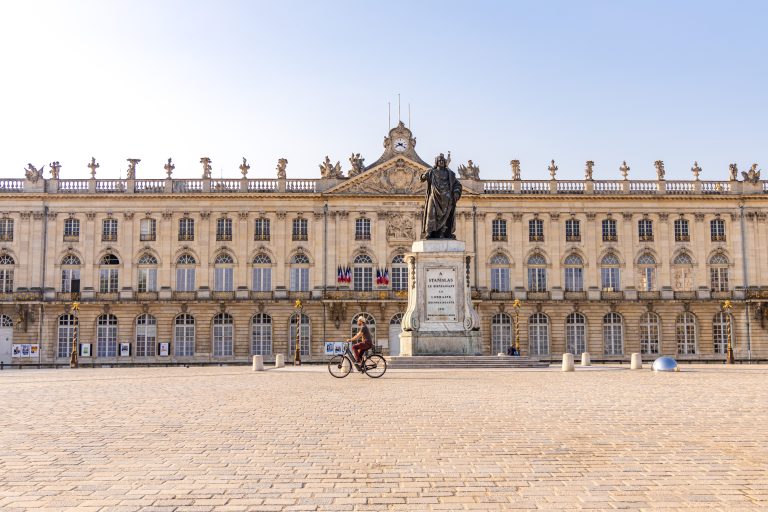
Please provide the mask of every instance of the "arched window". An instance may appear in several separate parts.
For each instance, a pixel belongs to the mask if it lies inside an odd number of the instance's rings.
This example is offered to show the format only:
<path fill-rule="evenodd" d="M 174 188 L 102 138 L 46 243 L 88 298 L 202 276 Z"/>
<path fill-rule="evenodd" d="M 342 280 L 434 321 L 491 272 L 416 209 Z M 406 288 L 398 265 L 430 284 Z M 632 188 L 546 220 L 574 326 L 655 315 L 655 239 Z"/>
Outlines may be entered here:
<path fill-rule="evenodd" d="M 716 254 L 710 260 L 710 268 L 711 290 L 717 292 L 724 292 L 729 290 L 729 278 L 728 259 L 724 255 Z"/>
<path fill-rule="evenodd" d="M 193 316 L 188 314 L 179 314 L 174 321 L 174 356 L 194 356 L 195 348 L 195 320 Z"/>
<path fill-rule="evenodd" d="M 543 292 L 547 290 L 546 267 L 546 260 L 543 255 L 536 253 L 529 257 L 528 262 L 528 281 L 529 291 L 534 292 Z"/>
<path fill-rule="evenodd" d="M 619 259 L 612 253 L 608 253 L 601 259 L 601 286 L 604 291 L 616 291 L 620 290 L 620 286 Z"/>
<path fill-rule="evenodd" d="M 622 318 L 619 314 L 611 312 L 604 316 L 603 321 L 604 355 L 623 355 L 623 323 Z"/>
<path fill-rule="evenodd" d="M 673 259 L 673 289 L 676 291 L 690 291 L 692 288 L 692 282 L 693 262 L 691 257 L 686 252 L 682 252 Z"/>
<path fill-rule="evenodd" d="M 153 292 L 157 291 L 157 272 L 158 260 L 151 254 L 145 253 L 138 259 L 138 292 Z"/>
<path fill-rule="evenodd" d="M 642 291 L 654 291 L 656 284 L 655 274 L 656 264 L 656 259 L 649 253 L 644 253 L 637 259 L 638 282 L 638 289 Z"/>
<path fill-rule="evenodd" d="M 107 253 L 100 259 L 99 278 L 99 293 L 117 293 L 119 289 L 119 269 L 120 261 L 115 255 Z"/>
<path fill-rule="evenodd" d="M 300 355 L 310 355 L 311 337 L 311 328 L 310 317 L 305 314 L 301 314 L 299 337 Z M 295 353 L 296 343 L 297 314 L 295 313 L 290 317 L 289 342 L 289 356 L 291 356 Z"/>
<path fill-rule="evenodd" d="M 182 292 L 190 292 L 195 291 L 195 267 L 197 262 L 191 254 L 185 253 L 180 255 L 176 262 L 176 290 Z"/>
<path fill-rule="evenodd" d="M 72 344 L 75 334 L 76 327 L 78 324 L 78 320 L 73 314 L 67 314 L 59 316 L 58 320 L 58 330 L 57 357 L 61 358 L 65 358 L 69 357 L 72 351 Z"/>
<path fill-rule="evenodd" d="M 659 354 L 660 348 L 660 322 L 658 314 L 647 312 L 641 315 L 639 324 L 640 332 L 640 336 L 641 354 L 649 354 L 647 355 Z"/>
<path fill-rule="evenodd" d="M 565 284 L 565 292 L 583 292 L 583 260 L 579 255 L 574 253 L 565 258 L 564 262 Z"/>
<path fill-rule="evenodd" d="M 290 279 L 290 291 L 309 291 L 309 266 L 310 262 L 308 257 L 302 253 L 298 253 L 291 258 Z"/>
<path fill-rule="evenodd" d="M 568 352 L 575 355 L 579 355 L 584 352 L 586 352 L 586 319 L 584 315 L 580 313 L 571 313 L 566 318 L 566 343 Z"/>
<path fill-rule="evenodd" d="M 214 260 L 214 291 L 223 292 L 229 292 L 234 291 L 233 277 L 234 275 L 234 260 L 228 253 L 219 253 Z"/>
<path fill-rule="evenodd" d="M 676 320 L 676 336 L 678 351 L 678 355 L 685 355 L 696 354 L 696 320 L 694 315 L 688 311 L 679 315 Z"/>
<path fill-rule="evenodd" d="M 534 313 L 529 319 L 529 326 L 528 324 L 530 353 L 533 356 L 542 356 L 549 355 L 549 326 L 548 317 L 542 313 Z"/>
<path fill-rule="evenodd" d="M 373 262 L 369 255 L 361 254 L 354 259 L 353 266 L 353 289 L 356 291 L 368 291 L 372 290 L 373 278 Z"/>
<path fill-rule="evenodd" d="M 14 269 L 15 261 L 9 254 L 2 254 L 0 257 L 0 293 L 12 293 L 14 288 Z"/>
<path fill-rule="evenodd" d="M 97 357 L 117 357 L 117 351 L 118 320 L 116 316 L 111 314 L 104 314 L 97 317 L 97 331 L 96 336 L 97 340 Z"/>
<path fill-rule="evenodd" d="M 513 323 L 510 315 L 503 313 L 498 313 L 493 316 L 491 322 L 491 340 L 492 346 L 491 350 L 494 355 L 499 353 L 506 354 L 513 342 Z"/>
<path fill-rule="evenodd" d="M 252 317 L 251 328 L 251 339 L 252 355 L 272 355 L 272 317 L 263 313 L 258 313 Z"/>
<path fill-rule="evenodd" d="M 506 292 L 510 291 L 510 261 L 508 257 L 500 253 L 493 256 L 490 261 L 491 267 L 491 291 Z"/>
<path fill-rule="evenodd" d="M 157 322 L 154 316 L 147 314 L 142 314 L 137 317 L 136 322 L 136 342 L 135 355 L 138 357 L 150 357 L 156 355 L 157 335 Z"/>
<path fill-rule="evenodd" d="M 366 323 L 371 334 L 372 342 L 376 346 L 376 324 L 375 320 L 373 316 L 367 313 L 363 312 L 358 314 L 353 317 L 351 325 L 351 336 L 355 335 L 358 331 L 357 320 L 361 317 L 365 319 Z"/>
<path fill-rule="evenodd" d="M 272 262 L 270 257 L 264 253 L 260 253 L 255 256 L 253 260 L 252 279 L 252 291 L 265 292 L 271 291 L 271 278 Z"/>
<path fill-rule="evenodd" d="M 233 317 L 226 313 L 218 313 L 213 320 L 213 330 L 212 334 L 213 340 L 213 355 L 217 357 L 233 356 Z"/>
<path fill-rule="evenodd" d="M 79 258 L 73 254 L 68 254 L 61 260 L 61 293 L 71 293 L 75 292 L 79 293 L 80 289 L 80 270 L 81 262 Z"/>
<path fill-rule="evenodd" d="M 407 267 L 404 261 L 404 257 L 401 253 L 393 257 L 391 265 L 392 279 L 391 277 L 392 290 L 399 291 L 407 290 L 408 280 L 407 271 Z"/>
<path fill-rule="evenodd" d="M 726 354 L 728 342 L 729 324 L 730 322 L 730 329 L 733 329 L 733 317 L 725 312 L 718 312 L 713 319 L 713 337 L 714 353 L 719 354 Z M 733 334 L 731 331 L 731 336 L 733 340 Z"/>

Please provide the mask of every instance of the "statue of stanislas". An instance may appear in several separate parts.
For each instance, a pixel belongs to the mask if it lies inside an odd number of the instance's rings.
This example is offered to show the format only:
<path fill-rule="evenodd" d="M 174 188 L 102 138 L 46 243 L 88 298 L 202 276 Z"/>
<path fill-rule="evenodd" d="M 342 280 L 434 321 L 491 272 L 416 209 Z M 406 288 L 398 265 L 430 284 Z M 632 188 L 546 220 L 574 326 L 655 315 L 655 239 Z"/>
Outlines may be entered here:
<path fill-rule="evenodd" d="M 446 159 L 442 153 L 435 159 L 435 167 L 421 175 L 420 179 L 427 182 L 425 202 L 422 220 L 421 239 L 455 239 L 455 223 L 456 205 L 462 194 L 462 186 L 454 173 L 447 166 Z"/>

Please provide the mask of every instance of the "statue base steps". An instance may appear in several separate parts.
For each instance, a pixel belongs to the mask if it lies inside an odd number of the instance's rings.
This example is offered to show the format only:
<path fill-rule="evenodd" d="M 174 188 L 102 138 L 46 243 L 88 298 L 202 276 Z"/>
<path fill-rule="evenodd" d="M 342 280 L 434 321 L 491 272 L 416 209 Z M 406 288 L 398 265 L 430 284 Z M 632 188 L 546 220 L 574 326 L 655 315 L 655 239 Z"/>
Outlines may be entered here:
<path fill-rule="evenodd" d="M 446 331 L 431 332 L 427 331 L 420 331 L 416 332 L 401 332 L 400 337 L 400 356 L 481 356 L 483 352 L 482 338 L 479 331 L 460 331 L 456 332 Z"/>

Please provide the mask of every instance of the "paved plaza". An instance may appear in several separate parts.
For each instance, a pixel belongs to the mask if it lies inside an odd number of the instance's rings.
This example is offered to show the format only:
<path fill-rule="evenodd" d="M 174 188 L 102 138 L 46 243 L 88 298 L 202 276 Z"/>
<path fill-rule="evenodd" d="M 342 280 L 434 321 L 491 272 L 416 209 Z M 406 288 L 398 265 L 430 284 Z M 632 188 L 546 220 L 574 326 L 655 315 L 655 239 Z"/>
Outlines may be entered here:
<path fill-rule="evenodd" d="M 625 367 L 595 367 L 562 374 L 557 367 L 544 370 L 391 371 L 377 381 L 354 373 L 344 380 L 333 379 L 322 366 L 251 372 L 249 367 L 20 370 L 0 371 L 0 510 L 17 510 L 410 510 L 611 509 L 698 509 L 742 510 L 768 507 L 768 366 L 712 366 L 683 366 L 678 374 L 655 374 L 649 370 L 631 371 Z"/>

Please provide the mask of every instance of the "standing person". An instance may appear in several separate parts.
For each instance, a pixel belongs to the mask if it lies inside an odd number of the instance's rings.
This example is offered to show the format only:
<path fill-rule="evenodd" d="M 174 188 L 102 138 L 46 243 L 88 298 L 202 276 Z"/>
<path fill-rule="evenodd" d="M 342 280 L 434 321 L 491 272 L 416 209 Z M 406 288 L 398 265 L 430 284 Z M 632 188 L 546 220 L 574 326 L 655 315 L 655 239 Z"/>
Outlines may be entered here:
<path fill-rule="evenodd" d="M 353 344 L 351 348 L 357 364 L 360 364 L 362 354 L 367 350 L 373 347 L 372 338 L 371 334 L 366 324 L 366 320 L 362 316 L 358 316 L 357 323 L 359 330 L 353 337 L 346 340 L 348 342 L 363 340 L 354 344 Z"/>

